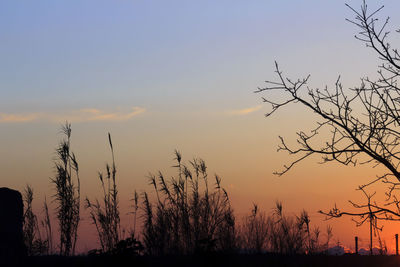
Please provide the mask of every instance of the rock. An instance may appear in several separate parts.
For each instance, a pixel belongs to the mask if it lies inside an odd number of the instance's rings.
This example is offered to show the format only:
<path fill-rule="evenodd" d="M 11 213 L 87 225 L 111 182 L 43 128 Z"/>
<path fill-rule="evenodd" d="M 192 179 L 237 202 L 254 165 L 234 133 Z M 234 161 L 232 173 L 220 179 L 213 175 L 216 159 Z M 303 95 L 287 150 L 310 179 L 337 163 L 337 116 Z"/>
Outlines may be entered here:
<path fill-rule="evenodd" d="M 9 262 L 19 258 L 24 255 L 25 249 L 23 241 L 23 202 L 21 193 L 15 190 L 4 188 L 0 188 L 0 261 L 4 261 Z"/>

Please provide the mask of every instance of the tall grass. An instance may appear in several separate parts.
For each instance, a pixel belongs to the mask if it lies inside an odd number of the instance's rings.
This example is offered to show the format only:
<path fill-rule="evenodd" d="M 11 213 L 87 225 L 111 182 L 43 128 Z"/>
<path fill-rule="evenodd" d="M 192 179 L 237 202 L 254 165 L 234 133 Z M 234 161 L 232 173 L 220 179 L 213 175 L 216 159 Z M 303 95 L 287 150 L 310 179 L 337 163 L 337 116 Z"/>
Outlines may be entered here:
<path fill-rule="evenodd" d="M 26 185 L 23 195 L 24 209 L 24 214 L 23 233 L 24 241 L 27 251 L 27 255 L 35 255 L 35 242 L 40 236 L 40 231 L 38 227 L 38 221 L 36 216 L 33 211 L 32 205 L 33 199 L 33 190 L 30 185 Z"/>
<path fill-rule="evenodd" d="M 132 213 L 134 217 L 133 226 L 132 235 L 135 236 L 136 236 L 137 217 L 137 215 L 139 208 L 139 195 L 135 189 L 134 194 L 134 198 L 132 199 L 133 203 L 133 211 Z"/>
<path fill-rule="evenodd" d="M 187 165 L 183 164 L 181 154 L 175 150 L 175 158 L 177 175 L 167 180 L 160 171 L 157 175 L 149 174 L 149 181 L 155 191 L 155 200 L 153 204 L 150 200 L 149 195 L 145 192 L 143 196 L 143 220 L 144 224 L 143 231 L 144 241 L 147 252 L 152 255 L 179 254 L 189 254 L 199 251 L 229 250 L 236 246 L 235 221 L 227 192 L 221 186 L 221 180 L 216 174 L 214 187 L 210 188 L 206 164 L 202 159 L 195 159 Z"/>
<path fill-rule="evenodd" d="M 45 239 L 47 244 L 46 251 L 47 254 L 53 254 L 53 235 L 51 223 L 48 206 L 46 197 L 43 204 L 44 219 L 42 220 L 41 221 L 42 227 L 44 228 L 46 237 Z"/>
<path fill-rule="evenodd" d="M 75 252 L 79 222 L 80 222 L 80 181 L 78 163 L 75 155 L 71 150 L 71 125 L 67 122 L 62 128 L 62 133 L 65 135 L 56 150 L 56 155 L 57 157 L 55 161 L 56 175 L 51 180 L 55 187 L 54 199 L 57 204 L 57 209 L 56 209 L 59 226 L 60 236 L 59 253 L 62 255 L 73 255 Z"/>
<path fill-rule="evenodd" d="M 283 206 L 281 202 L 276 202 L 276 206 L 273 210 L 272 214 L 268 215 L 259 211 L 257 205 L 255 205 L 250 215 L 244 218 L 240 233 L 240 240 L 242 240 L 242 249 L 249 252 L 261 253 L 262 252 L 269 252 L 281 254 L 318 254 L 325 253 L 328 248 L 330 239 L 332 238 L 332 228 L 328 226 L 326 238 L 326 242 L 322 244 L 320 239 L 321 235 L 318 227 L 312 228 L 310 217 L 307 212 L 303 210 L 298 216 L 286 216 L 283 211 Z"/>
<path fill-rule="evenodd" d="M 318 227 L 312 227 L 310 217 L 306 211 L 302 211 L 298 216 L 289 216 L 284 213 L 282 203 L 277 202 L 271 215 L 261 211 L 255 204 L 249 215 L 245 216 L 241 223 L 237 223 L 227 191 L 221 186 L 221 177 L 214 175 L 211 183 L 205 162 L 200 158 L 184 163 L 180 152 L 175 150 L 174 157 L 176 175 L 168 178 L 161 172 L 149 174 L 148 179 L 154 190 L 154 195 L 144 192 L 141 198 L 135 190 L 133 200 L 133 228 L 129 237 L 123 240 L 122 236 L 116 176 L 117 172 L 111 135 L 107 134 L 112 160 L 111 165 L 106 163 L 105 174 L 99 172 L 98 176 L 102 191 L 102 200 L 91 201 L 86 197 L 85 206 L 88 210 L 92 222 L 96 229 L 102 253 L 140 255 L 143 250 L 150 255 L 186 255 L 219 251 L 230 252 L 240 249 L 249 253 L 310 254 L 324 253 L 329 247 L 329 243 L 332 237 L 332 227 L 327 227 L 326 242 L 321 242 L 321 234 Z M 66 123 L 62 130 L 64 137 L 56 150 L 57 157 L 55 161 L 56 175 L 51 181 L 55 187 L 54 201 L 57 203 L 56 210 L 60 233 L 59 250 L 60 255 L 72 255 L 75 251 L 80 214 L 80 181 L 78 164 L 75 155 L 71 150 L 71 125 Z M 48 205 L 46 199 L 43 206 L 44 218 L 41 222 L 44 235 L 42 239 L 38 220 L 32 209 L 33 191 L 31 187 L 27 186 L 24 193 L 24 239 L 29 255 L 50 254 L 54 252 L 53 236 Z M 142 224 L 137 234 L 137 224 L 138 214 Z M 386 244 L 381 242 L 382 252 Z M 144 245 L 137 239 L 140 235 Z"/>
<path fill-rule="evenodd" d="M 270 238 L 270 250 L 277 253 L 284 254 L 292 254 L 305 253 L 307 246 L 307 230 L 305 226 L 307 218 L 306 214 L 304 213 L 298 217 L 290 216 L 286 216 L 283 212 L 283 207 L 281 202 L 277 202 L 272 217 L 272 226 Z"/>
<path fill-rule="evenodd" d="M 267 251 L 268 247 L 268 239 L 270 235 L 272 226 L 271 225 L 272 222 L 270 217 L 265 214 L 265 212 L 261 212 L 256 204 L 254 204 L 251 213 L 243 218 L 241 226 L 239 235 L 240 239 L 241 247 L 244 251 L 251 253 L 261 253 Z"/>
<path fill-rule="evenodd" d="M 50 238 L 47 229 L 46 232 L 46 238 L 42 238 L 40 229 L 37 217 L 33 210 L 33 205 L 32 205 L 34 197 L 33 190 L 30 185 L 26 185 L 26 187 L 23 193 L 24 210 L 23 219 L 23 232 L 24 242 L 26 249 L 27 255 L 36 255 L 49 254 L 49 247 L 52 245 L 51 234 L 50 232 Z M 47 225 L 51 230 L 49 215 L 45 210 L 45 221 Z M 43 226 L 45 224 L 41 221 Z"/>
<path fill-rule="evenodd" d="M 120 240 L 121 233 L 120 232 L 120 219 L 118 195 L 116 180 L 116 169 L 112 142 L 110 133 L 108 136 L 109 144 L 112 156 L 112 165 L 106 164 L 106 173 L 105 177 L 100 171 L 98 175 L 101 184 L 103 195 L 103 206 L 97 199 L 95 202 L 91 202 L 87 196 L 86 198 L 86 208 L 89 209 L 91 219 L 96 228 L 102 252 L 109 252 L 113 251 Z"/>

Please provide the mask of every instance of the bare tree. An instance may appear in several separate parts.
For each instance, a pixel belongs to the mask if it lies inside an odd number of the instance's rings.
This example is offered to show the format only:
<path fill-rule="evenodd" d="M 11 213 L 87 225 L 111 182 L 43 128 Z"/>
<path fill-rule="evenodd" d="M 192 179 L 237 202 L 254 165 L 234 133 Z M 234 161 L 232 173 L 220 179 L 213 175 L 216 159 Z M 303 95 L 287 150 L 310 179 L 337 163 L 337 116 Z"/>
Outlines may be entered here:
<path fill-rule="evenodd" d="M 400 72 L 400 56 L 397 49 L 392 47 L 388 41 L 389 33 L 387 29 L 389 18 L 380 23 L 376 17 L 377 13 L 381 11 L 383 6 L 371 12 L 364 0 L 359 11 L 347 5 L 355 13 L 355 20 L 347 20 L 359 29 L 356 38 L 375 51 L 382 63 L 378 68 L 376 79 L 362 78 L 359 86 L 353 88 L 345 89 L 338 78 L 333 88 L 314 89 L 307 86 L 311 76 L 301 79 L 293 80 L 285 76 L 276 62 L 277 81 L 267 81 L 267 86 L 263 88 L 258 88 L 257 93 L 266 93 L 262 100 L 271 106 L 271 111 L 265 115 L 270 116 L 280 109 L 293 104 L 300 104 L 319 117 L 314 128 L 304 131 L 297 132 L 297 146 L 293 147 L 288 145 L 284 138 L 280 137 L 281 143 L 278 150 L 285 151 L 293 157 L 292 161 L 275 174 L 281 175 L 287 172 L 301 161 L 314 155 L 319 155 L 324 163 L 334 161 L 347 165 L 368 164 L 372 166 L 381 166 L 386 170 L 384 174 L 378 175 L 370 181 L 360 186 L 362 190 L 379 182 L 383 182 L 388 185 L 388 189 L 385 193 L 387 198 L 384 204 L 392 207 L 370 203 L 368 207 L 375 207 L 365 212 L 389 220 L 398 219 L 400 215 L 399 202 L 393 192 L 400 187 L 400 172 L 399 168 L 400 160 L 400 89 L 397 83 Z M 332 213 L 326 213 L 334 216 L 349 215 L 364 216 L 364 212 L 346 214 L 334 209 Z M 284 99 L 276 100 L 271 93 L 277 90 Z"/>

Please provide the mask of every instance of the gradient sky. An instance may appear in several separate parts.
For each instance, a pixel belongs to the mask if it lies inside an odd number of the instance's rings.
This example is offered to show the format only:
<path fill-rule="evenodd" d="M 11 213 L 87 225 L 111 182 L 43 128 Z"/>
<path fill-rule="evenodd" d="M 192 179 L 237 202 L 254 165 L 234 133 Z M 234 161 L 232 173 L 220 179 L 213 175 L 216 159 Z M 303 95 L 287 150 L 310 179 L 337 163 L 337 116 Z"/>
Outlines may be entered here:
<path fill-rule="evenodd" d="M 218 173 L 231 196 L 236 214 L 240 218 L 256 203 L 269 212 L 278 198 L 290 215 L 305 208 L 312 214 L 312 222 L 324 228 L 326 223 L 317 211 L 335 205 L 349 207 L 346 200 L 359 198 L 355 188 L 375 175 L 379 170 L 364 167 L 355 169 L 333 164 L 320 166 L 317 158 L 308 160 L 283 177 L 276 177 L 272 173 L 290 160 L 286 154 L 276 152 L 279 134 L 293 141 L 295 131 L 312 127 L 315 117 L 294 106 L 266 119 L 263 115 L 269 108 L 261 102 L 261 95 L 252 93 L 267 80 L 274 79 L 274 60 L 278 61 L 281 67 L 290 77 L 297 78 L 311 74 L 311 85 L 318 87 L 334 84 L 339 74 L 346 88 L 357 85 L 361 76 L 374 75 L 378 61 L 373 52 L 352 37 L 358 30 L 344 19 L 354 17 L 343 1 L 173 1 L 14 1 L 0 1 L 0 153 L 1 185 L 21 190 L 28 183 L 32 185 L 37 196 L 35 205 L 40 206 L 45 194 L 49 198 L 52 194 L 49 179 L 54 173 L 53 165 L 54 151 L 61 137 L 59 130 L 65 119 L 72 123 L 72 146 L 80 162 L 83 196 L 94 197 L 98 195 L 99 184 L 96 175 L 110 159 L 107 143 L 107 132 L 111 132 L 115 147 L 122 209 L 127 212 L 134 190 L 149 190 L 146 174 L 162 170 L 172 175 L 171 169 L 174 149 L 180 150 L 187 161 L 199 156 L 205 160 L 211 173 Z M 367 239 L 367 227 L 356 228 L 349 218 L 328 222 L 334 226 L 334 240 L 350 247 L 355 233 Z M 384 1 L 386 7 L 381 15 L 394 15 L 391 28 L 397 30 L 400 20 L 395 11 L 400 10 L 400 2 Z M 394 224 L 390 224 L 384 232 L 388 245 L 393 244 Z M 81 239 L 81 250 L 91 248 L 96 241 Z M 362 1 L 345 1 L 356 8 Z M 125 224 L 129 228 L 128 216 L 124 215 Z M 83 224 L 89 224 L 85 216 Z"/>

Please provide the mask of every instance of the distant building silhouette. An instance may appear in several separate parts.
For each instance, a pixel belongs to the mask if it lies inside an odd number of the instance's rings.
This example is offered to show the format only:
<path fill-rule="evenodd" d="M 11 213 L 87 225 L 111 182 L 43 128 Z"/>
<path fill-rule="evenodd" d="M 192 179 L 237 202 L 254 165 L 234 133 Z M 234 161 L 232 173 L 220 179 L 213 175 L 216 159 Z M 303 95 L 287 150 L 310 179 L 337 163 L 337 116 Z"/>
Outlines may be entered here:
<path fill-rule="evenodd" d="M 7 188 L 0 188 L 0 261 L 3 263 L 13 263 L 19 260 L 25 253 L 25 249 L 23 241 L 23 202 L 21 193 L 15 190 Z"/>

